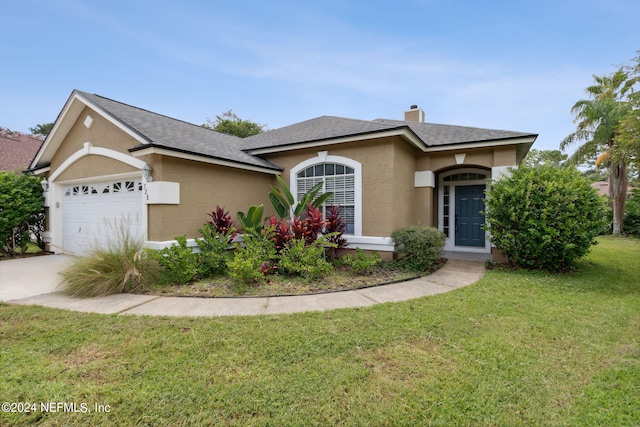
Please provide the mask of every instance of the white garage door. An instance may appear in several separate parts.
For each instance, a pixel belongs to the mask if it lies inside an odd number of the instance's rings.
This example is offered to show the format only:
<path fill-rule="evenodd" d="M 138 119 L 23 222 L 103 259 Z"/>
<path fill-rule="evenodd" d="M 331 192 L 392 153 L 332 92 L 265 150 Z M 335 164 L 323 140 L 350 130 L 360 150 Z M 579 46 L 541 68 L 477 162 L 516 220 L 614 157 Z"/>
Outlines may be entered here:
<path fill-rule="evenodd" d="M 104 182 L 88 183 L 69 185 L 63 188 L 63 246 L 66 253 L 83 254 L 96 245 L 103 246 L 109 237 L 113 237 L 115 233 L 113 227 L 128 224 L 132 236 L 144 238 L 144 227 L 142 215 L 142 187 L 140 179 L 133 178 Z"/>

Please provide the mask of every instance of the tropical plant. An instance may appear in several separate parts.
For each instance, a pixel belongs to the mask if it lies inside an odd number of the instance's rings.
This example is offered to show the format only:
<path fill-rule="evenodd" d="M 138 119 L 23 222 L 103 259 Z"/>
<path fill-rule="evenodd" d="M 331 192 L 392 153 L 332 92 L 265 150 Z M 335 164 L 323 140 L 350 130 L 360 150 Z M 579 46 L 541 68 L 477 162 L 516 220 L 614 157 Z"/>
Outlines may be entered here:
<path fill-rule="evenodd" d="M 292 212 L 294 216 L 301 216 L 306 208 L 310 204 L 314 207 L 318 208 L 333 196 L 333 192 L 327 192 L 318 196 L 318 192 L 323 188 L 323 182 L 319 182 L 306 192 L 296 204 L 295 200 L 290 190 L 284 181 L 280 176 L 276 176 L 280 188 L 271 185 L 271 190 L 269 194 L 269 198 L 278 216 L 282 219 L 289 218 Z"/>
<path fill-rule="evenodd" d="M 340 213 L 340 207 L 337 205 L 332 205 L 328 208 L 328 212 L 325 216 L 325 228 L 323 232 L 325 234 L 331 234 L 331 236 L 328 240 L 336 246 L 328 250 L 329 254 L 333 259 L 337 258 L 338 254 L 348 246 L 348 242 L 343 235 L 347 230 L 347 225 Z"/>
<path fill-rule="evenodd" d="M 228 243 L 231 243 L 237 234 L 233 221 L 228 211 L 216 204 L 216 209 L 212 213 L 208 214 L 211 218 L 211 221 L 208 221 L 207 224 L 213 227 L 215 234 L 228 236 Z M 212 234 L 208 230 L 206 234 Z"/>
<path fill-rule="evenodd" d="M 242 212 L 238 212 L 237 217 L 241 225 L 243 231 L 254 235 L 258 236 L 264 227 L 263 223 L 263 219 L 264 205 L 252 205 L 249 209 L 246 214 Z"/>
<path fill-rule="evenodd" d="M 579 141 L 584 142 L 568 160 L 574 164 L 582 162 L 590 158 L 598 158 L 596 165 L 604 164 L 608 171 L 609 186 L 613 212 L 613 234 L 617 236 L 621 234 L 624 223 L 624 207 L 628 183 L 627 165 L 629 156 L 619 148 L 618 141 L 618 133 L 621 120 L 627 115 L 631 108 L 627 95 L 632 92 L 634 86 L 638 81 L 638 77 L 632 77 L 625 69 L 621 68 L 611 75 L 601 76 L 594 75 L 595 85 L 589 86 L 586 91 L 590 98 L 577 101 L 570 111 L 575 115 L 576 131 L 567 136 L 560 144 L 562 151 L 568 146 Z"/>
<path fill-rule="evenodd" d="M 603 201 L 585 178 L 574 168 L 558 168 L 546 165 L 537 167 L 522 166 L 512 171 L 510 175 L 492 183 L 492 188 L 487 194 L 485 216 L 492 243 L 505 254 L 511 264 L 526 268 L 556 271 L 563 270 L 573 265 L 574 261 L 587 254 L 604 225 L 604 210 Z"/>
<path fill-rule="evenodd" d="M 275 246 L 276 250 L 278 253 L 285 248 L 294 237 L 292 232 L 291 227 L 288 221 L 284 219 L 278 220 L 275 216 L 268 219 L 267 224 L 268 228 L 273 232 L 273 239 Z"/>
<path fill-rule="evenodd" d="M 91 251 L 85 256 L 74 257 L 70 265 L 61 272 L 61 290 L 65 293 L 78 297 L 93 297 L 126 292 L 138 292 L 153 284 L 158 276 L 159 272 L 158 266 L 143 250 L 144 240 L 133 236 L 127 219 L 113 223 L 107 222 L 108 238 L 105 244 L 95 244 Z"/>
<path fill-rule="evenodd" d="M 440 257 L 440 252 L 444 246 L 445 242 L 445 237 L 443 233 L 433 227 L 423 226 L 409 226 L 400 229 L 393 232 L 391 236 L 395 244 L 395 251 L 399 264 L 404 268 L 411 271 L 429 271 Z"/>

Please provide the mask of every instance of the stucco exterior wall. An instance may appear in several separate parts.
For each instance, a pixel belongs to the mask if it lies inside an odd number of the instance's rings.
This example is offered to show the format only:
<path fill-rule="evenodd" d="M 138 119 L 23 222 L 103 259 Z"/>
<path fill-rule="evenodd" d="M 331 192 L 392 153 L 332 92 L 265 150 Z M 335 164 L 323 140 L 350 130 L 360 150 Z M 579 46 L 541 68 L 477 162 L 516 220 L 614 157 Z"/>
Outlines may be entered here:
<path fill-rule="evenodd" d="M 274 215 L 273 209 L 268 198 L 269 186 L 276 183 L 273 175 L 237 169 L 176 158 L 154 156 L 153 167 L 153 176 L 155 180 L 174 182 L 180 182 L 180 205 L 148 205 L 149 241 L 165 241 L 174 239 L 176 236 L 185 235 L 189 238 L 200 237 L 198 230 L 209 219 L 208 215 L 219 205 L 229 211 L 235 221 L 237 211 L 246 212 L 252 204 L 265 205 L 265 215 Z"/>
<path fill-rule="evenodd" d="M 393 163 L 392 176 L 394 185 L 392 191 L 392 221 L 389 225 L 389 227 L 382 236 L 389 236 L 397 229 L 417 223 L 417 213 L 418 209 L 417 196 L 417 192 L 415 186 L 415 161 L 418 150 L 414 148 L 406 142 L 401 140 L 396 140 L 393 144 Z"/>
<path fill-rule="evenodd" d="M 128 149 L 136 146 L 140 143 L 86 106 L 56 152 L 51 161 L 50 175 L 54 173 L 66 159 L 79 150 L 81 150 L 86 142 L 91 142 L 94 146 L 107 148 L 124 153 L 129 154 Z M 66 170 L 58 179 L 63 180 L 78 179 L 93 176 L 98 176 L 132 171 L 132 168 L 119 162 L 111 161 L 122 165 L 118 167 L 112 163 L 100 163 L 107 158 L 100 156 L 90 156 L 83 160 L 82 165 L 78 161 L 78 166 L 74 165 Z M 83 123 L 89 113 L 94 120 L 90 129 L 86 128 Z"/>
<path fill-rule="evenodd" d="M 327 151 L 329 155 L 342 156 L 360 162 L 362 166 L 362 235 L 367 236 L 389 236 L 393 230 L 396 223 L 395 217 L 398 213 L 394 191 L 399 189 L 404 184 L 393 181 L 401 181 L 405 183 L 410 179 L 411 183 L 409 194 L 413 188 L 413 170 L 406 170 L 401 179 L 394 176 L 394 172 L 398 162 L 394 161 L 397 152 L 407 161 L 407 156 L 404 148 L 396 148 L 396 145 L 400 146 L 408 144 L 398 137 L 376 139 L 365 141 L 332 145 L 265 155 L 263 157 L 284 168 L 282 177 L 286 183 L 290 183 L 290 170 L 298 164 L 308 159 L 317 157 L 319 151 Z M 400 193 L 399 198 L 406 199 L 410 197 L 405 188 Z M 399 215 L 406 221 L 404 212 Z M 412 165 L 414 159 L 409 159 Z"/>

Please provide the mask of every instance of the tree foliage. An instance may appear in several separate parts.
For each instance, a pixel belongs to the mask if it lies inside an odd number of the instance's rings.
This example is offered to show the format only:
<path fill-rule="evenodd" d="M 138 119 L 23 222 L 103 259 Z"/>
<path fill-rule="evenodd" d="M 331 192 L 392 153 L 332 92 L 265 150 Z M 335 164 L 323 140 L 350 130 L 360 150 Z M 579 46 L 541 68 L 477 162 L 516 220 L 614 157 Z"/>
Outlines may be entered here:
<path fill-rule="evenodd" d="M 610 75 L 600 76 L 594 75 L 595 84 L 585 89 L 590 98 L 577 101 L 570 111 L 575 115 L 576 131 L 567 136 L 560 145 L 561 150 L 574 143 L 583 142 L 569 159 L 571 163 L 578 164 L 590 159 L 596 159 L 596 166 L 603 165 L 607 167 L 613 214 L 613 235 L 621 235 L 624 222 L 624 209 L 628 183 L 628 164 L 630 160 L 629 153 L 620 142 L 620 125 L 629 119 L 629 115 L 633 111 L 634 87 L 640 80 L 639 74 L 630 72 L 628 68 L 622 67 Z"/>
<path fill-rule="evenodd" d="M 46 123 L 44 124 L 37 124 L 36 126 L 29 128 L 29 131 L 34 135 L 40 135 L 44 137 L 45 137 L 50 133 L 54 123 Z"/>
<path fill-rule="evenodd" d="M 562 166 L 567 159 L 568 159 L 568 155 L 563 153 L 558 150 L 543 150 L 531 149 L 528 153 L 524 160 L 525 165 L 534 167 L 541 165 Z"/>
<path fill-rule="evenodd" d="M 585 255 L 604 226 L 604 206 L 602 200 L 586 179 L 574 168 L 559 168 L 546 165 L 536 167 L 522 166 L 512 172 L 511 177 L 505 177 L 493 183 L 486 200 L 486 219 L 493 244 L 503 251 L 511 264 L 527 268 L 557 271 L 571 266 L 575 260 Z"/>
<path fill-rule="evenodd" d="M 31 240 L 31 231 L 35 228 L 40 228 L 38 222 L 44 221 L 41 213 L 43 209 L 43 202 L 42 189 L 39 178 L 12 172 L 0 172 L 0 252 L 10 255 L 14 255 L 26 252 L 27 245 Z"/>
<path fill-rule="evenodd" d="M 219 132 L 244 138 L 264 132 L 268 126 L 256 123 L 249 120 L 245 120 L 238 117 L 232 110 L 228 110 L 220 115 L 216 115 L 216 119 L 214 120 L 207 118 L 205 123 L 201 126 Z"/>

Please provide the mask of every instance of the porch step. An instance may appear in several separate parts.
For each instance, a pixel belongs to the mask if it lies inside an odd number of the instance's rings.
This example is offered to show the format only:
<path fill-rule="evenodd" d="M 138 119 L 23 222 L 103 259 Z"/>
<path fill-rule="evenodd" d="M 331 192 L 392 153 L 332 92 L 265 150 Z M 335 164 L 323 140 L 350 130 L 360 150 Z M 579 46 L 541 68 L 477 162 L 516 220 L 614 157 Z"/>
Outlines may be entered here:
<path fill-rule="evenodd" d="M 463 252 L 445 251 L 441 251 L 442 257 L 453 260 L 460 260 L 481 262 L 490 261 L 494 260 L 492 254 L 488 253 L 477 253 Z"/>

